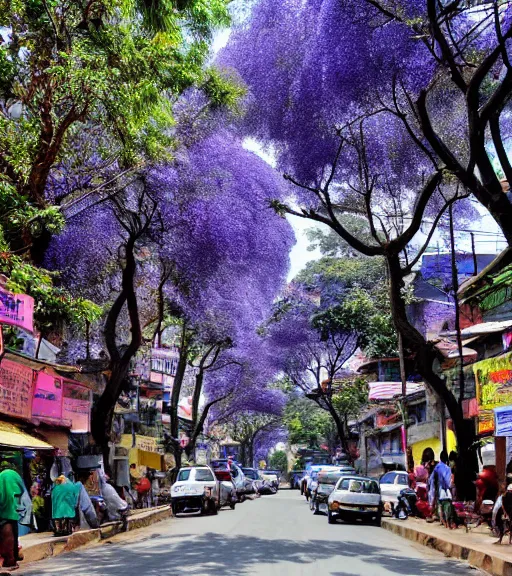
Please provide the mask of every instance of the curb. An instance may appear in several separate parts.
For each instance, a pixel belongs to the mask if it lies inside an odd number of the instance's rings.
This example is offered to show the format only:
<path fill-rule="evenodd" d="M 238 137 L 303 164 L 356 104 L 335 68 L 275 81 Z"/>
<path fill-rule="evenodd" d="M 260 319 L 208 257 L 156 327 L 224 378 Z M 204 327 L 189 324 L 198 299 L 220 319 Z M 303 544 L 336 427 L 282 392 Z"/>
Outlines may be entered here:
<path fill-rule="evenodd" d="M 78 531 L 69 536 L 59 537 L 49 536 L 35 542 L 23 542 L 23 537 L 19 538 L 23 549 L 24 559 L 21 563 L 21 567 L 34 562 L 75 550 L 81 547 L 110 538 L 123 531 L 123 522 L 110 522 L 97 529 Z M 127 532 L 147 527 L 153 524 L 172 517 L 171 507 L 167 505 L 145 511 L 138 511 L 127 518 Z"/>
<path fill-rule="evenodd" d="M 489 550 L 489 544 L 472 543 L 464 545 L 457 541 L 458 539 L 449 533 L 441 538 L 432 531 L 414 526 L 407 525 L 408 521 L 396 521 L 382 518 L 382 528 L 416 543 L 439 551 L 450 557 L 466 561 L 473 567 L 478 568 L 495 576 L 512 576 L 512 556 L 498 551 Z"/>

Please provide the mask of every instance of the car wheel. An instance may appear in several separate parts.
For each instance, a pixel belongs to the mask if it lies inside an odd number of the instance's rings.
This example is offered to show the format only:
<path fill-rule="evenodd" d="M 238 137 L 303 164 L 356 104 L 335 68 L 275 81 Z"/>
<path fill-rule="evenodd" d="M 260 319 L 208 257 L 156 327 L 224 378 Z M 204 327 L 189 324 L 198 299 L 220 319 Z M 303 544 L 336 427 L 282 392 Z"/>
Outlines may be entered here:
<path fill-rule="evenodd" d="M 381 527 L 381 515 L 380 513 L 374 521 L 374 525 L 378 527 Z"/>
<path fill-rule="evenodd" d="M 331 524 L 335 524 L 336 522 L 336 520 L 332 514 L 332 513 L 329 509 L 328 512 L 328 523 Z"/>
<path fill-rule="evenodd" d="M 231 504 L 230 502 L 230 506 L 229 504 L 231 510 L 235 510 L 235 507 L 236 503 L 232 502 Z"/>

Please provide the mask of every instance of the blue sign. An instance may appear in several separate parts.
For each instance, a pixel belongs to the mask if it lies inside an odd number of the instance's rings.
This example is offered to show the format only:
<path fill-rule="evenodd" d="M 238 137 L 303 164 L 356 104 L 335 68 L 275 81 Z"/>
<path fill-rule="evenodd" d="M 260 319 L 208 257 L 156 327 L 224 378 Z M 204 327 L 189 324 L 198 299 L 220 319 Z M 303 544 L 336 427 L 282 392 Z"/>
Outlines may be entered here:
<path fill-rule="evenodd" d="M 507 406 L 506 407 L 494 408 L 495 417 L 495 436 L 512 437 L 512 406 Z"/>

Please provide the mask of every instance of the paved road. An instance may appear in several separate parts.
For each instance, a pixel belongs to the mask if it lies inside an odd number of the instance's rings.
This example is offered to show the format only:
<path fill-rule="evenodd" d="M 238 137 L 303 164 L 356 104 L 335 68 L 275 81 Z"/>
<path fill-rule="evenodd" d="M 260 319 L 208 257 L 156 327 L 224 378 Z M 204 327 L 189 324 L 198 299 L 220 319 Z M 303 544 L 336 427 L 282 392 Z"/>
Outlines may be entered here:
<path fill-rule="evenodd" d="M 413 544 L 380 528 L 358 524 L 354 525 L 342 524 L 328 525 L 326 516 L 314 516 L 297 491 L 282 491 L 274 496 L 268 496 L 237 506 L 236 511 L 222 510 L 217 517 L 189 517 L 174 519 L 156 524 L 146 529 L 115 537 L 112 543 L 89 548 L 38 563 L 21 571 L 26 576 L 129 576 L 133 575 L 154 576 L 298 576 L 302 575 L 329 576 L 417 576 L 428 575 L 445 576 L 476 575 L 480 573 L 461 563 L 444 558 L 441 554 Z"/>

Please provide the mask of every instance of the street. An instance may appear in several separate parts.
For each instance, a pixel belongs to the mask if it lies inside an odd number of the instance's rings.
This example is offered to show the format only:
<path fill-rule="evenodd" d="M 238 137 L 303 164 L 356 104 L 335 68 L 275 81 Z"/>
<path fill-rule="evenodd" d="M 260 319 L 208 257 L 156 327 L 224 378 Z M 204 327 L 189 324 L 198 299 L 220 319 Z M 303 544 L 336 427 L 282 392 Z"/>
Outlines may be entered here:
<path fill-rule="evenodd" d="M 192 575 L 197 576 L 287 575 L 378 576 L 435 574 L 439 576 L 479 574 L 467 565 L 443 557 L 440 553 L 415 545 L 383 529 L 364 525 L 328 525 L 325 515 L 314 516 L 298 492 L 284 490 L 273 496 L 269 496 L 237 506 L 236 511 L 222 510 L 217 517 L 182 517 L 163 522 L 137 532 L 116 537 L 113 542 L 43 561 L 20 571 L 26 576 L 45 576 L 70 573 L 74 576 L 126 576 L 133 574 L 168 576 Z"/>

